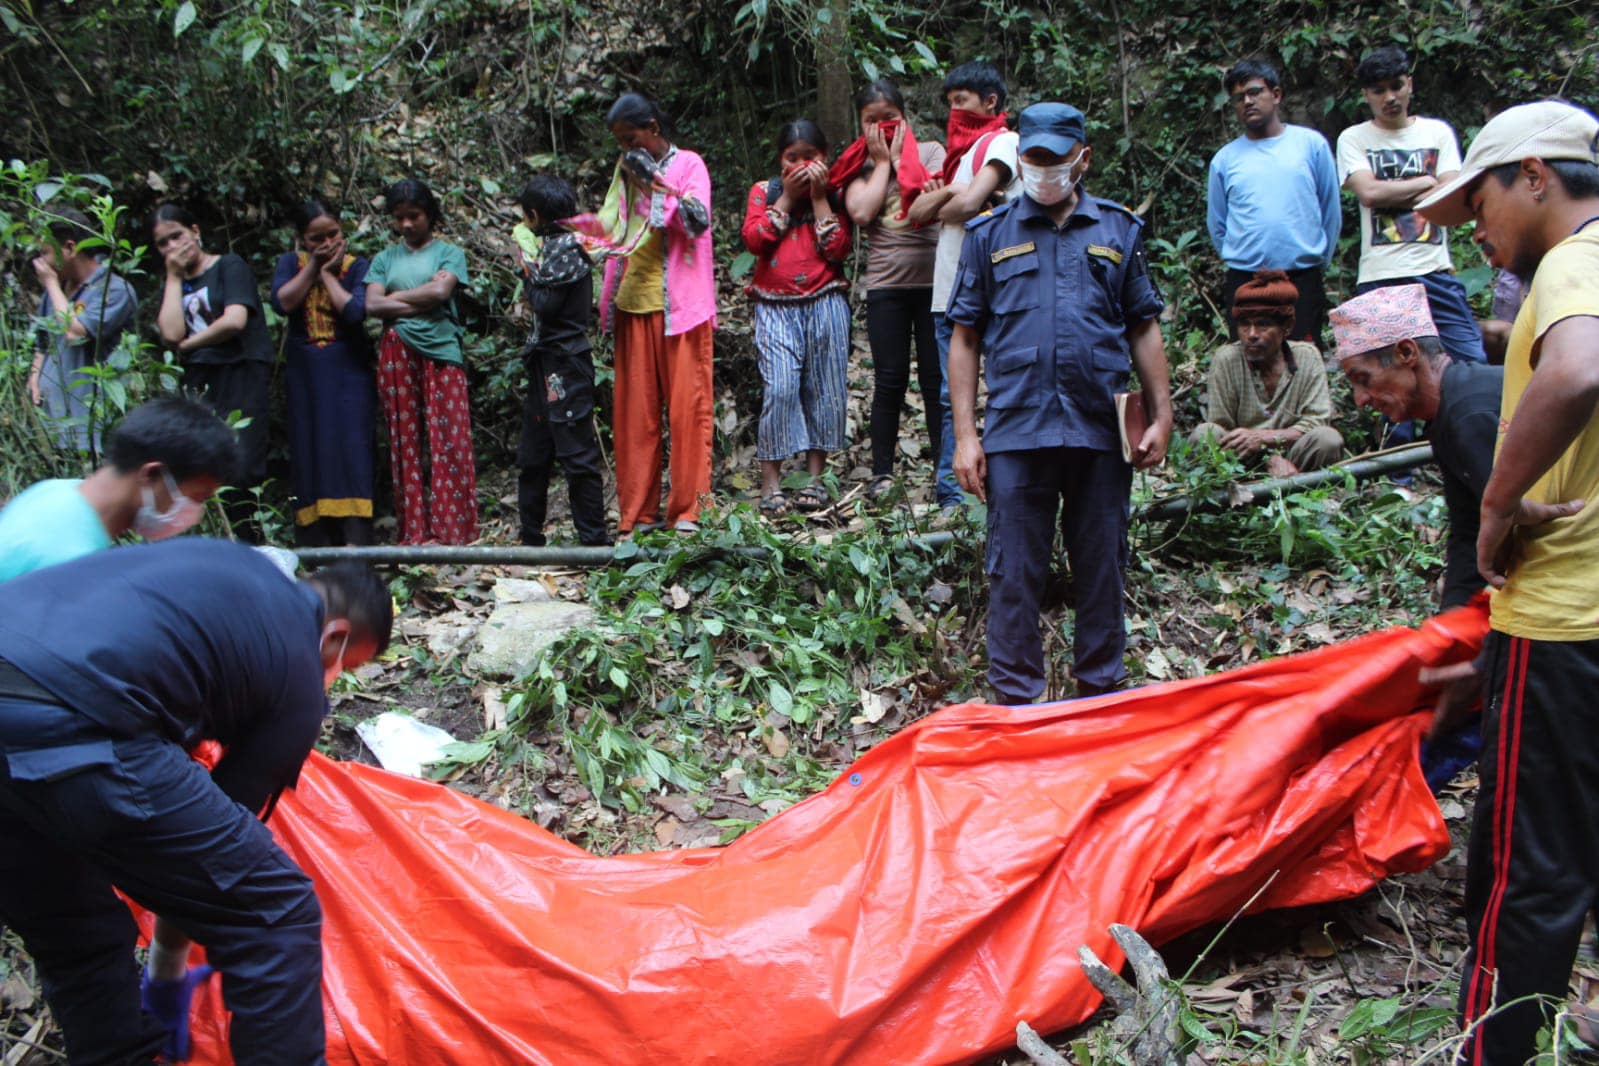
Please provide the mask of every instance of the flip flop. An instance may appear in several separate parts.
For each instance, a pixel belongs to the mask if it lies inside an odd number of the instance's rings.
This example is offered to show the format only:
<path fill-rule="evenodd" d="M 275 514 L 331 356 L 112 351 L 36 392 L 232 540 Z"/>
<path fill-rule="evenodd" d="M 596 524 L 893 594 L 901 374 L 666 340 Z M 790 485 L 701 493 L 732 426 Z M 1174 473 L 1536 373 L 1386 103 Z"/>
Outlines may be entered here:
<path fill-rule="evenodd" d="M 826 508 L 832 502 L 826 490 L 820 485 L 813 483 L 801 489 L 796 495 L 795 506 L 802 512 L 813 512 Z"/>

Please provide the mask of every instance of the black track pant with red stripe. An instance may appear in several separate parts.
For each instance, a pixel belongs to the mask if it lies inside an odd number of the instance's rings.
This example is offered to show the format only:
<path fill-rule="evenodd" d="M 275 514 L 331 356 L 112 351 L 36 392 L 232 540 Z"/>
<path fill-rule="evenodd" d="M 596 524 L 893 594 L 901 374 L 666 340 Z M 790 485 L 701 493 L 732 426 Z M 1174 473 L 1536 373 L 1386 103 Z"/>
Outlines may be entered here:
<path fill-rule="evenodd" d="M 1585 917 L 1599 902 L 1599 640 L 1580 642 L 1529 640 L 1491 631 L 1484 655 L 1487 664 L 1481 782 L 1468 849 L 1466 905 L 1471 944 L 1459 1000 L 1464 1025 L 1480 1022 L 1460 1061 L 1471 1066 L 1521 1066 L 1534 1052 L 1536 1033 L 1564 1000 Z"/>

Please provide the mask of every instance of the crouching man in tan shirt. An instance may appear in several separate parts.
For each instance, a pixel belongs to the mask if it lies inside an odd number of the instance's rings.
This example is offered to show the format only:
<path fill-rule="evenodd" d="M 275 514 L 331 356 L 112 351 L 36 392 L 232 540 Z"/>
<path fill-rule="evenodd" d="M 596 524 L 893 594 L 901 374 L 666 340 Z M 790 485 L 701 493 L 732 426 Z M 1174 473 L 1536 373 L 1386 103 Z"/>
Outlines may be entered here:
<path fill-rule="evenodd" d="M 1279 477 L 1324 467 L 1336 461 L 1343 452 L 1343 437 L 1328 424 L 1332 414 L 1329 385 L 1323 359 L 1314 344 L 1286 340 L 1295 323 L 1296 287 L 1282 271 L 1261 271 L 1238 288 L 1234 309 L 1240 340 L 1221 347 L 1213 356 L 1208 378 L 1207 419 L 1189 435 L 1194 445 L 1210 439 L 1249 462 L 1264 458 L 1268 472 Z"/>

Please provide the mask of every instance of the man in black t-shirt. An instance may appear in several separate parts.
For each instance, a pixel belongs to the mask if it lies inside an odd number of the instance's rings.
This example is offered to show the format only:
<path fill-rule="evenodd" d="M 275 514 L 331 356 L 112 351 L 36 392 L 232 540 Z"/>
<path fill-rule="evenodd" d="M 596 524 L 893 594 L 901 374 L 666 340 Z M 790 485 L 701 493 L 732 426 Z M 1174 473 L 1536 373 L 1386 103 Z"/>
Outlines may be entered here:
<path fill-rule="evenodd" d="M 223 979 L 223 997 L 232 1015 L 230 1044 L 236 1063 L 314 1066 L 324 1056 L 319 909 L 309 880 L 279 848 L 257 815 L 292 783 L 322 728 L 327 681 L 381 652 L 389 638 L 393 611 L 385 585 L 366 567 L 334 567 L 296 583 L 257 552 L 232 542 L 189 539 L 98 553 L 21 576 L 6 584 L 7 610 L 0 617 L 0 920 L 18 932 L 37 965 L 72 1062 L 142 1063 L 185 1055 L 170 1033 L 186 1030 L 186 1009 L 161 1017 L 152 996 L 141 1010 L 140 973 L 133 956 L 136 928 L 115 887 L 157 915 L 157 943 L 200 942 Z M 219 741 L 226 751 L 210 773 L 188 755 L 203 740 Z"/>
<path fill-rule="evenodd" d="M 1415 419 L 1428 423 L 1426 435 L 1442 473 L 1449 520 L 1442 605 L 1445 610 L 1463 605 L 1486 585 L 1477 568 L 1476 548 L 1482 494 L 1492 470 L 1504 375 L 1502 366 L 1451 360 L 1437 334 L 1428 307 L 1425 287 L 1418 284 L 1378 288 L 1338 306 L 1330 313 L 1340 366 L 1352 385 L 1357 404 L 1379 410 L 1392 422 Z M 1471 680 L 1445 689 L 1422 761 L 1430 784 L 1439 789 L 1460 769 L 1475 762 L 1482 741 L 1474 728 L 1455 730 L 1462 711 L 1477 699 L 1477 683 Z"/>

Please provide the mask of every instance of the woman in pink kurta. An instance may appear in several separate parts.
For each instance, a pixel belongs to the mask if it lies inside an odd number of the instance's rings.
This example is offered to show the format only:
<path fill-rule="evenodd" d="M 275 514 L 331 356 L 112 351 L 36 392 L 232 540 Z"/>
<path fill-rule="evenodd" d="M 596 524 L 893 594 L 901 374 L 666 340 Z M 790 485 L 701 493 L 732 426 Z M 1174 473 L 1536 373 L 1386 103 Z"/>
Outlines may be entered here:
<path fill-rule="evenodd" d="M 716 313 L 709 208 L 712 186 L 702 157 L 670 143 L 671 121 L 648 97 L 627 92 L 611 108 L 607 122 L 624 154 L 617 171 L 619 222 L 628 238 L 607 261 L 602 299 L 602 324 L 615 335 L 615 443 L 620 534 L 661 526 L 662 407 L 670 433 L 669 486 L 663 521 L 683 533 L 696 532 L 700 506 L 710 491 L 713 432 L 712 352 Z"/>

